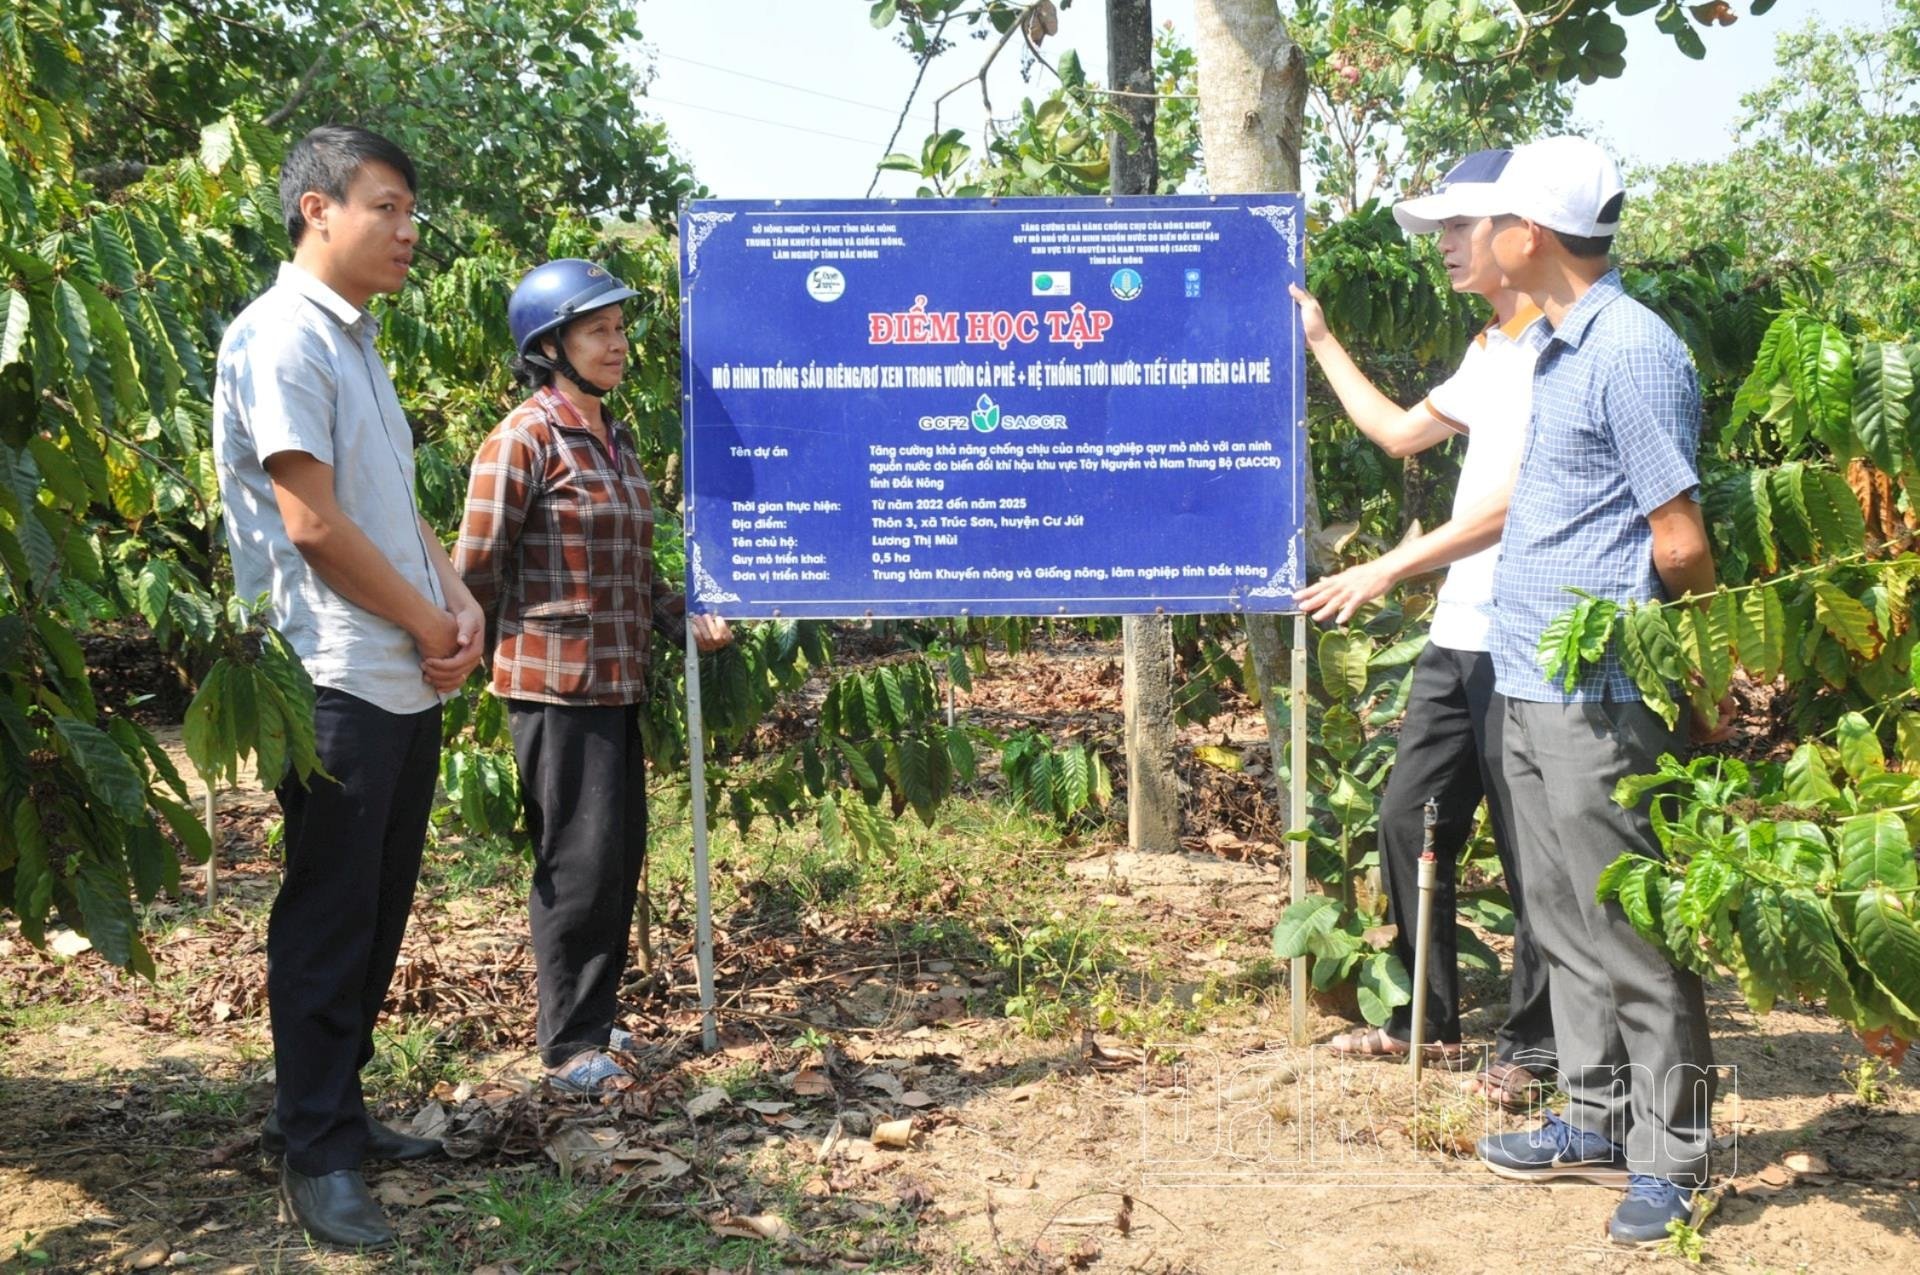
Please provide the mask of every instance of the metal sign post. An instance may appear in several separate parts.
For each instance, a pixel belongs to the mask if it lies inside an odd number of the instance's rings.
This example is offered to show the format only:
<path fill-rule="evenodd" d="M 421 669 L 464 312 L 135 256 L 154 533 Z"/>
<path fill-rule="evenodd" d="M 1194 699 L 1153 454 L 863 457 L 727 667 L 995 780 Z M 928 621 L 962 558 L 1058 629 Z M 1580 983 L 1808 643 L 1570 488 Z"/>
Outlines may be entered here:
<path fill-rule="evenodd" d="M 690 765 L 693 865 L 697 915 L 696 952 L 704 1050 L 711 1052 L 717 1048 L 716 1003 L 713 953 L 704 744 L 699 671 L 700 660 L 692 623 L 687 624 L 685 674 Z"/>
<path fill-rule="evenodd" d="M 1307 742 L 1306 716 L 1307 698 L 1307 622 L 1304 614 L 1295 613 L 1290 662 L 1290 816 L 1290 905 L 1306 898 L 1308 875 L 1308 852 L 1303 836 L 1308 826 L 1306 796 Z M 1296 1045 L 1304 1044 L 1307 1033 L 1308 958 L 1303 955 L 1291 959 L 1289 981 L 1291 992 L 1291 1041 Z"/>

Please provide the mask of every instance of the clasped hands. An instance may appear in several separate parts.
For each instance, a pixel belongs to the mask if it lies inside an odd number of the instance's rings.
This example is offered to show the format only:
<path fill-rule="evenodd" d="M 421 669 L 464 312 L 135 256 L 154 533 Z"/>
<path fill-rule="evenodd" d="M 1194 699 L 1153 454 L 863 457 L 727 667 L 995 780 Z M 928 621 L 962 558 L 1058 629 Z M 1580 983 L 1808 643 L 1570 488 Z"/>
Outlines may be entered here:
<path fill-rule="evenodd" d="M 459 688 L 482 658 L 485 633 L 484 613 L 478 604 L 470 596 L 456 601 L 453 607 L 436 612 L 430 628 L 413 636 L 421 656 L 422 678 L 439 694 L 447 694 Z"/>

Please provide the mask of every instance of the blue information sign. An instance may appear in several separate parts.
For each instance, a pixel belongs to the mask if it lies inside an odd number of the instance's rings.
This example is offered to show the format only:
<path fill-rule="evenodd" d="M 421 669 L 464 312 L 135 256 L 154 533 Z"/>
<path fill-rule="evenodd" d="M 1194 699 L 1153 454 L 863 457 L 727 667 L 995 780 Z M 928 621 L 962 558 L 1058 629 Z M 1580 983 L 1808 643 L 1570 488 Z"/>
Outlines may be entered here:
<path fill-rule="evenodd" d="M 695 201 L 681 215 L 689 605 L 695 610 L 745 618 L 1287 611 L 1302 580 L 1305 443 L 1303 341 L 1287 283 L 1301 280 L 1302 208 L 1296 195 L 912 201 Z"/>

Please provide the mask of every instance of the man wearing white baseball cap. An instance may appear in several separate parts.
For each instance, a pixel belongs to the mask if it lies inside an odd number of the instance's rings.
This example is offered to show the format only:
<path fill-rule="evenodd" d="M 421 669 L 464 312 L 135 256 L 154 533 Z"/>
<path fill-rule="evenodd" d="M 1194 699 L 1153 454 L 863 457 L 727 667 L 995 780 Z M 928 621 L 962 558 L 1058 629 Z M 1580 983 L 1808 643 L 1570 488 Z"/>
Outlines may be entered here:
<path fill-rule="evenodd" d="M 1491 1055 L 1470 1086 L 1490 1100 L 1523 1109 L 1539 1075 L 1551 1073 L 1555 1060 L 1545 961 L 1532 938 L 1507 807 L 1500 740 L 1506 711 L 1496 692 L 1489 643 L 1494 559 L 1529 415 L 1535 349 L 1524 334 L 1543 320 L 1538 308 L 1508 286 L 1491 256 L 1489 220 L 1454 213 L 1461 199 L 1496 179 L 1512 152 L 1502 149 L 1473 152 L 1450 168 L 1432 193 L 1400 202 L 1393 211 L 1402 228 L 1434 235 L 1453 290 L 1482 296 L 1493 309 L 1494 320 L 1468 347 L 1456 372 L 1408 409 L 1382 394 L 1344 351 L 1314 297 L 1294 287 L 1308 346 L 1354 424 L 1389 455 L 1406 457 L 1463 434 L 1467 441 L 1449 521 L 1365 563 L 1315 581 L 1295 595 L 1298 606 L 1317 621 L 1346 624 L 1360 608 L 1404 580 L 1447 565 L 1427 644 L 1417 658 L 1397 753 L 1379 811 L 1380 864 L 1397 930 L 1391 947 L 1412 970 L 1419 858 L 1425 845 L 1423 807 L 1432 798 L 1437 816 L 1434 843 L 1441 868 L 1434 908 L 1440 918 L 1429 963 L 1425 1050 L 1438 1060 L 1464 1057 L 1459 991 L 1455 865 L 1483 799 L 1514 910 L 1512 973 L 1508 1010 Z M 1327 1044 L 1337 1055 L 1404 1057 L 1410 1048 L 1410 1012 L 1403 1005 L 1381 1027 L 1343 1032 Z"/>
<path fill-rule="evenodd" d="M 1551 969 L 1549 988 L 1566 1108 L 1533 1131 L 1483 1137 L 1479 1153 L 1494 1173 L 1525 1180 L 1574 1179 L 1628 1187 L 1608 1230 L 1618 1243 L 1647 1244 L 1665 1240 L 1670 1221 L 1695 1221 L 1707 1177 L 1714 1062 L 1700 980 L 1639 937 L 1617 903 L 1595 903 L 1597 878 L 1624 852 L 1661 857 L 1645 803 L 1627 810 L 1610 799 L 1620 778 L 1656 771 L 1661 753 L 1683 753 L 1688 737 L 1650 708 L 1612 651 L 1572 683 L 1546 678 L 1538 657 L 1542 631 L 1577 601 L 1572 588 L 1621 604 L 1711 593 L 1715 575 L 1698 500 L 1699 390 L 1686 347 L 1663 321 L 1624 293 L 1607 256 L 1625 197 L 1613 160 L 1585 138 L 1555 137 L 1517 148 L 1495 183 L 1471 192 L 1471 208 L 1493 218 L 1491 250 L 1506 279 L 1544 310 L 1529 432 L 1495 568 L 1492 646 L 1498 692 L 1505 697 L 1504 766 L 1532 922 Z M 1696 737 L 1713 724 L 1694 722 Z"/>

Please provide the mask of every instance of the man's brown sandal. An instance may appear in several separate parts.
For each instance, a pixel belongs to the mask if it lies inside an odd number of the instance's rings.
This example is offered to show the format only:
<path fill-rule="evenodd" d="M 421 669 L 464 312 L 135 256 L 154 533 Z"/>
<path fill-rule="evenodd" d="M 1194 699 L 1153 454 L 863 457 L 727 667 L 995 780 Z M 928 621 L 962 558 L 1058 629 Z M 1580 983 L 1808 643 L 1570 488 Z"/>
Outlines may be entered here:
<path fill-rule="evenodd" d="M 1517 1064 L 1497 1059 L 1490 1059 L 1485 1067 L 1467 1080 L 1463 1086 L 1468 1093 L 1480 1097 L 1509 1111 L 1524 1112 L 1531 1110 L 1544 1099 L 1549 1086 L 1529 1070 Z"/>

